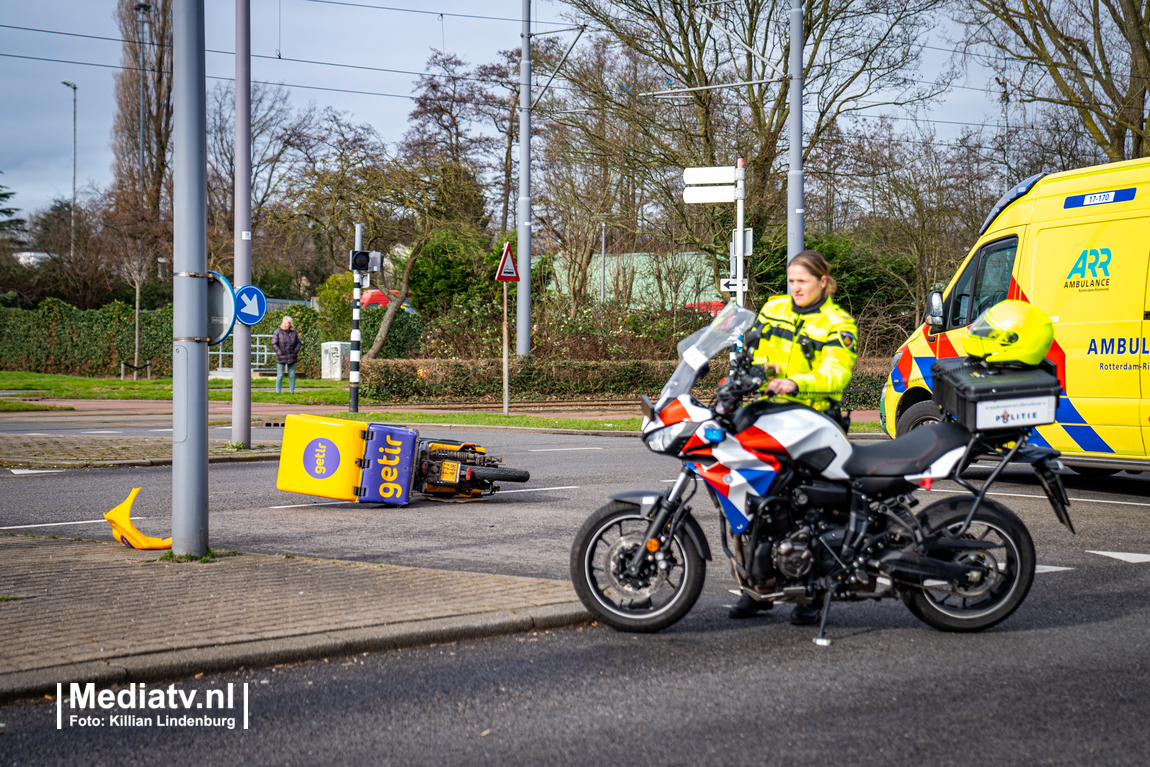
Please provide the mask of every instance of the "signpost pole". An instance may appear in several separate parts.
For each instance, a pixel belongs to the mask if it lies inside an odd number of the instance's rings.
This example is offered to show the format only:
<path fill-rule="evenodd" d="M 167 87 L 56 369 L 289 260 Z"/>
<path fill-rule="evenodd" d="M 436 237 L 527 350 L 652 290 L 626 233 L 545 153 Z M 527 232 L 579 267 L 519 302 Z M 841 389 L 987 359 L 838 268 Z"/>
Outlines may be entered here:
<path fill-rule="evenodd" d="M 353 269 L 353 286 L 352 327 L 350 339 L 349 386 L 349 413 L 358 413 L 358 407 L 360 374 L 359 370 L 360 360 L 360 296 L 360 272 Z M 363 224 L 355 223 L 355 250 L 362 250 L 362 240 Z"/>
<path fill-rule="evenodd" d="M 509 415 L 509 349 L 508 326 L 508 286 L 506 280 L 503 283 L 503 336 L 502 359 L 503 381 L 503 415 Z"/>
<path fill-rule="evenodd" d="M 250 73 L 250 0 L 236 0 L 236 48 L 234 186 L 234 285 L 240 287 L 250 284 L 252 278 L 251 231 L 251 141 L 250 114 L 251 110 Z M 247 323 L 238 323 L 233 332 L 232 377 L 232 410 L 231 433 L 232 442 L 242 444 L 245 450 L 251 447 L 251 330 Z"/>
<path fill-rule="evenodd" d="M 744 306 L 744 290 L 743 286 L 744 270 L 744 209 L 745 187 L 745 171 L 743 158 L 738 158 L 736 169 L 736 215 L 735 244 L 736 268 L 736 301 L 739 306 Z"/>
<path fill-rule="evenodd" d="M 173 351 L 172 552 L 177 555 L 203 556 L 208 551 L 208 315 L 206 175 L 207 160 L 205 36 L 204 0 L 176 0 L 173 6 L 173 180 Z"/>

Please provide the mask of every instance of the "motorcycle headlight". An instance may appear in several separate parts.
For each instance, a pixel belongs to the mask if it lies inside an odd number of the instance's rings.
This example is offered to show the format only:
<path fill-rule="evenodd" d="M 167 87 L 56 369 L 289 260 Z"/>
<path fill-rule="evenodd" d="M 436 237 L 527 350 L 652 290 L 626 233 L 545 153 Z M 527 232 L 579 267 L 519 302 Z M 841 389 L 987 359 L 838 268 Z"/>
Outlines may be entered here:
<path fill-rule="evenodd" d="M 661 453 L 678 452 L 674 445 L 691 432 L 698 424 L 685 421 L 659 430 L 644 438 L 648 448 L 654 452 Z"/>

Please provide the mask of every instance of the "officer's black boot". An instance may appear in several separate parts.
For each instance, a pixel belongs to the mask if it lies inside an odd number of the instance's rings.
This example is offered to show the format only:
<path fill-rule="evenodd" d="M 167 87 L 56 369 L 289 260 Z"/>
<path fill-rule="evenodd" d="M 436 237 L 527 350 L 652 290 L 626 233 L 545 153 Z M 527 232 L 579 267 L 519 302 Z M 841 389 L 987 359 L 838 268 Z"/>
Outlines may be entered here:
<path fill-rule="evenodd" d="M 801 626 L 811 625 L 819 622 L 821 611 L 821 604 L 811 604 L 809 605 L 797 605 L 794 609 L 790 617 L 790 622 L 792 625 Z"/>
<path fill-rule="evenodd" d="M 762 612 L 768 611 L 773 608 L 774 603 L 770 601 L 758 601 L 753 599 L 749 596 L 743 595 L 738 600 L 729 610 L 729 617 L 733 619 L 740 619 L 753 617 Z"/>

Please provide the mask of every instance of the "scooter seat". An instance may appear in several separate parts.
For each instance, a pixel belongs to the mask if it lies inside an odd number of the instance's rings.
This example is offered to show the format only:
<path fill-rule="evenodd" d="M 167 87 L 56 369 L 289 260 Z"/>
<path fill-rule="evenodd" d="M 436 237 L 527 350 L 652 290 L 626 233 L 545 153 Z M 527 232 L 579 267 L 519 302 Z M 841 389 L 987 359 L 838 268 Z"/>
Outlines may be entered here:
<path fill-rule="evenodd" d="M 864 476 L 895 477 L 921 473 L 942 456 L 956 448 L 965 446 L 970 440 L 970 432 L 959 424 L 947 422 L 940 422 L 919 427 L 896 439 L 871 446 L 856 446 L 842 468 L 852 477 Z"/>

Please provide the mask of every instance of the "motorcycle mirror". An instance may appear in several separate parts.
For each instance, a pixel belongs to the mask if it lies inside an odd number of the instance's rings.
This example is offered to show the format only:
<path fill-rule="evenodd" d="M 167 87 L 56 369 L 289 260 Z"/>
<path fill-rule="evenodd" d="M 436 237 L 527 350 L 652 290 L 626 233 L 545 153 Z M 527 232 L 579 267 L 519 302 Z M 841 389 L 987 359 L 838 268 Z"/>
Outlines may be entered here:
<path fill-rule="evenodd" d="M 696 375 L 695 382 L 702 380 L 709 374 L 710 370 L 710 363 L 708 360 L 698 371 Z"/>
<path fill-rule="evenodd" d="M 760 329 L 754 328 L 746 333 L 743 340 L 745 348 L 753 352 L 758 346 L 762 339 L 762 333 Z"/>

